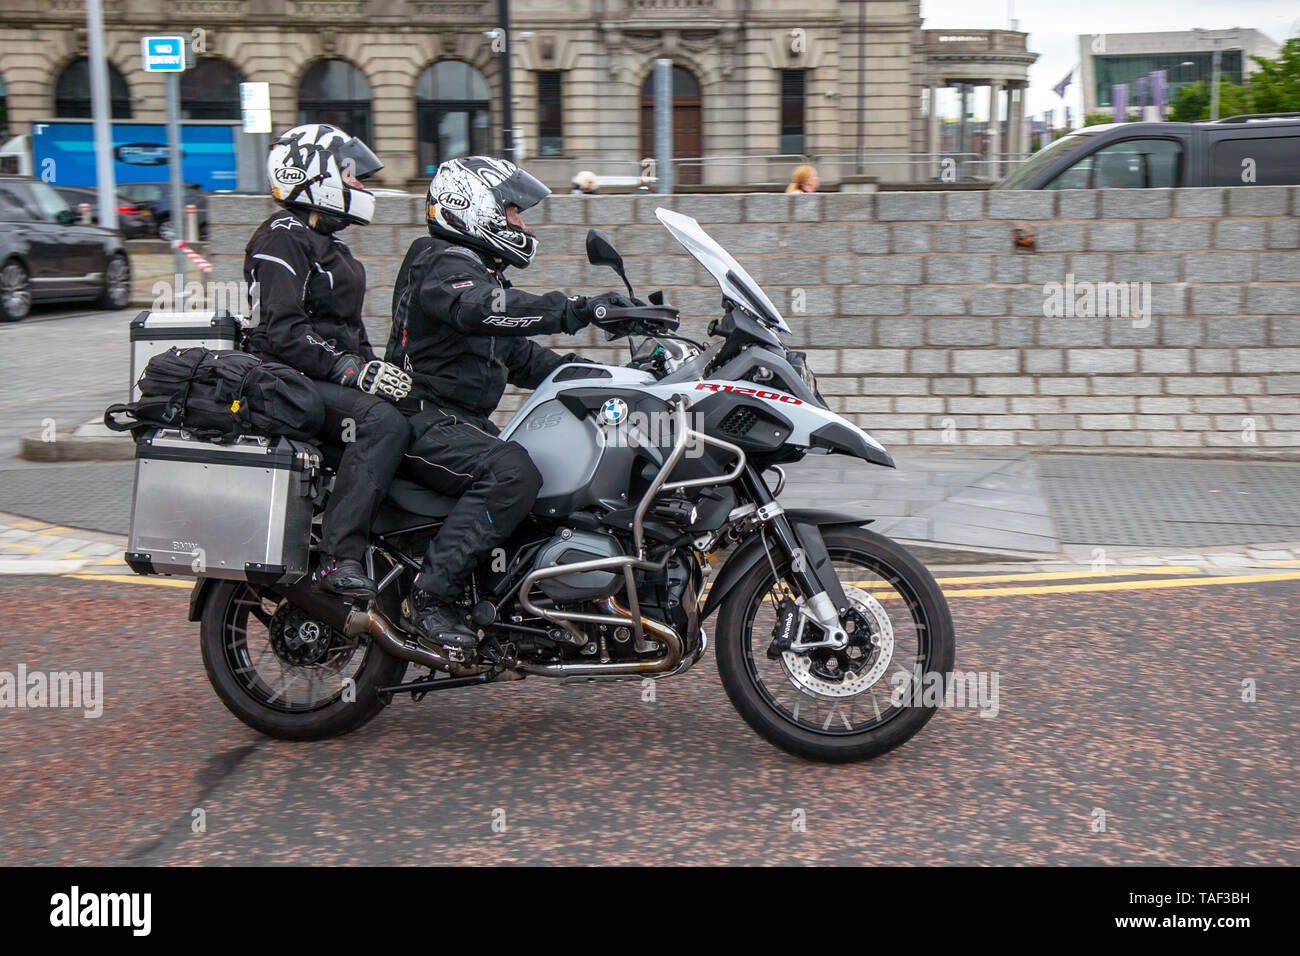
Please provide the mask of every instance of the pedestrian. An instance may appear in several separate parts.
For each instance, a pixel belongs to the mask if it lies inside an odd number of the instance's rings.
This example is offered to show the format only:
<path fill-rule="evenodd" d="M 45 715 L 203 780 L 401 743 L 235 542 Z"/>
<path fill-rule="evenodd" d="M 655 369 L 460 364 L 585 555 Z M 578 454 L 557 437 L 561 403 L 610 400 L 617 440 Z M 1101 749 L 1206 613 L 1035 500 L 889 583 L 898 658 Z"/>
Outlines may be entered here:
<path fill-rule="evenodd" d="M 784 191 L 788 194 L 799 194 L 816 192 L 819 186 L 819 177 L 814 167 L 804 164 L 795 168 L 792 175 L 792 181 Z"/>
<path fill-rule="evenodd" d="M 572 187 L 569 194 L 576 195 L 592 195 L 598 193 L 598 187 L 595 173 L 588 170 L 584 170 L 577 173 L 572 180 Z"/>

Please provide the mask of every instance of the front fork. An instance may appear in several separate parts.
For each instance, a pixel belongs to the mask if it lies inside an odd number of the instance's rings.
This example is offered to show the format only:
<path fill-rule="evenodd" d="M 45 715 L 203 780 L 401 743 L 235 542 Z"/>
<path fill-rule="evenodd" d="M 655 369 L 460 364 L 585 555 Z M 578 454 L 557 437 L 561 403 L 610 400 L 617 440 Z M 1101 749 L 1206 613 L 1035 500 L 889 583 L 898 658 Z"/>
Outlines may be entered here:
<path fill-rule="evenodd" d="M 826 640 L 802 643 L 795 649 L 806 650 L 821 646 L 843 648 L 849 640 L 840 620 L 849 612 L 849 602 L 839 581 L 818 526 L 811 523 L 792 523 L 781 506 L 771 494 L 757 469 L 749 465 L 740 479 L 757 508 L 756 516 L 764 533 L 770 533 L 778 549 L 789 562 L 789 579 L 803 599 L 805 613 L 825 632 Z"/>

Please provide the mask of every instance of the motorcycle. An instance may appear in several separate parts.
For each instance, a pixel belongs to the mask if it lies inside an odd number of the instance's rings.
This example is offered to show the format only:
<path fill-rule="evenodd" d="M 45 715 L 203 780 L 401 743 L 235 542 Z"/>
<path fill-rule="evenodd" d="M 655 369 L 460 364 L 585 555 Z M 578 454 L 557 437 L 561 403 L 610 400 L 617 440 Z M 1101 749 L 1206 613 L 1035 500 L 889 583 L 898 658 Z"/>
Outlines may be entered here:
<path fill-rule="evenodd" d="M 893 459 L 870 435 L 829 410 L 803 355 L 782 345 L 791 328 L 751 276 L 690 217 L 659 208 L 656 217 L 719 284 L 723 315 L 709 324 L 710 345 L 679 335 L 679 314 L 658 292 L 637 300 L 621 258 L 605 233 L 592 229 L 587 235 L 587 259 L 620 275 L 633 306 L 600 308 L 594 322 L 612 340 L 628 340 L 629 365 L 565 364 L 533 392 L 500 434 L 526 447 L 544 480 L 533 511 L 501 549 L 477 569 L 459 605 L 482 636 L 474 654 L 421 645 L 401 624 L 400 606 L 419 569 L 425 547 L 455 503 L 399 476 L 374 524 L 366 562 L 380 594 L 366 603 L 312 591 L 305 577 L 288 584 L 199 578 L 191 597 L 190 619 L 200 622 L 204 667 L 220 699 L 241 721 L 271 737 L 316 741 L 358 729 L 402 693 L 417 701 L 431 692 L 536 676 L 571 682 L 662 679 L 686 673 L 707 651 L 705 623 L 716 614 L 716 659 L 721 681 L 734 707 L 756 732 L 781 749 L 809 759 L 836 762 L 873 758 L 906 742 L 930 719 L 935 708 L 921 693 L 925 675 L 952 671 L 954 628 L 942 591 L 926 568 L 902 546 L 870 530 L 871 517 L 780 505 L 786 465 L 812 454 L 843 454 L 889 468 Z M 409 664 L 428 670 L 406 681 Z"/>

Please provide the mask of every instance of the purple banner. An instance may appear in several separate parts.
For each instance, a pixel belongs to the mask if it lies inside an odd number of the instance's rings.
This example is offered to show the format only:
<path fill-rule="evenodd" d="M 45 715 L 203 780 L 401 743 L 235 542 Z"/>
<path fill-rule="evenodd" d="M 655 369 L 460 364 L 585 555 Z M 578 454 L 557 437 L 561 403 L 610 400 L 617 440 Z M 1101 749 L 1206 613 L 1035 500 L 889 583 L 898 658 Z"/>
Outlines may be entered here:
<path fill-rule="evenodd" d="M 1148 103 L 1147 99 L 1148 77 L 1146 76 L 1137 77 L 1136 84 L 1136 105 L 1138 109 L 1139 120 L 1145 119 L 1145 109 Z"/>
<path fill-rule="evenodd" d="M 1072 123 L 1071 108 L 1067 105 L 1064 109 L 1064 128 L 1068 130 L 1072 129 Z"/>
<path fill-rule="evenodd" d="M 1127 100 L 1128 88 L 1127 84 L 1120 83 L 1112 85 L 1113 117 L 1115 122 L 1127 122 Z"/>
<path fill-rule="evenodd" d="M 1152 100 L 1160 121 L 1164 121 L 1166 117 L 1166 110 L 1167 72 L 1163 70 L 1156 70 L 1151 73 Z"/>

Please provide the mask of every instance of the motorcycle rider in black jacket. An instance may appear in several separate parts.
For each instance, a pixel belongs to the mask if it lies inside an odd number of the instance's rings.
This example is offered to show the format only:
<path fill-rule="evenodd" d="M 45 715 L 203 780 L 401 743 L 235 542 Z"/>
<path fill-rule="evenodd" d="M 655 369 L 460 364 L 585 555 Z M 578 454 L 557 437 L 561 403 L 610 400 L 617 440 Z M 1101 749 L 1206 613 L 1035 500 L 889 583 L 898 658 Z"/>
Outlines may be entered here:
<path fill-rule="evenodd" d="M 406 418 L 391 404 L 409 393 L 411 380 L 397 367 L 377 358 L 361 319 L 366 283 L 365 271 L 336 233 L 350 223 L 368 224 L 373 216 L 374 198 L 360 182 L 383 166 L 362 141 L 326 124 L 309 124 L 289 129 L 271 149 L 267 166 L 273 197 L 284 209 L 259 226 L 247 245 L 244 266 L 255 324 L 248 338 L 251 353 L 289 365 L 310 377 L 327 408 L 320 439 L 336 451 L 341 447 L 333 489 L 323 515 L 320 563 L 311 581 L 319 589 L 351 597 L 374 598 L 377 589 L 361 563 L 368 541 L 372 514 L 385 495 L 411 437 Z"/>
<path fill-rule="evenodd" d="M 531 509 L 543 480 L 522 445 L 501 440 L 490 418 L 508 383 L 533 389 L 562 364 L 583 360 L 573 354 L 560 355 L 529 340 L 528 335 L 575 333 L 589 324 L 597 305 L 631 305 L 621 294 L 571 298 L 558 291 L 537 295 L 512 288 L 502 273 L 507 266 L 527 267 L 536 252 L 536 238 L 526 230 L 520 215 L 551 192 L 541 182 L 507 161 L 470 156 L 441 163 L 428 191 L 426 211 L 430 237 L 417 239 L 409 249 L 396 280 L 388 356 L 413 378 L 411 397 L 401 407 L 411 413 L 412 442 L 402 466 L 416 481 L 459 500 L 430 545 L 403 613 L 422 641 L 472 651 L 478 639 L 454 606 L 478 562 L 508 537 Z"/>

